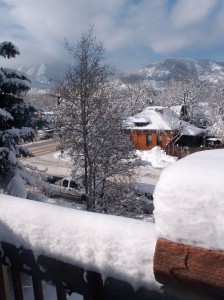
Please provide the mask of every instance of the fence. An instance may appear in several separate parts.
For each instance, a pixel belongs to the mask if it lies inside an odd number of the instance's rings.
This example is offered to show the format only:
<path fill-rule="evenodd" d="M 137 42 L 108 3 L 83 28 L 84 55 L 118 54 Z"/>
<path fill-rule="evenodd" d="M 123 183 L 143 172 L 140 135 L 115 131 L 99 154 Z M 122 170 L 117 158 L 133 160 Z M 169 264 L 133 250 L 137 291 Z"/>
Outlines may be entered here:
<path fill-rule="evenodd" d="M 182 146 L 176 146 L 175 145 L 167 147 L 166 152 L 167 154 L 178 158 L 179 159 L 186 157 L 188 155 L 192 154 L 196 152 L 208 150 L 212 150 L 224 148 L 224 146 L 220 147 L 207 147 L 203 146 L 197 147 L 190 147 L 186 146 L 180 147 Z"/>
<path fill-rule="evenodd" d="M 68 295 L 73 293 L 73 292 L 83 296 L 84 300 L 148 300 L 159 300 L 162 296 L 157 292 L 148 290 L 144 288 L 135 291 L 131 285 L 125 282 L 112 278 L 107 278 L 104 283 L 100 274 L 92 271 L 86 271 L 82 268 L 65 263 L 43 255 L 40 255 L 36 261 L 36 259 L 31 251 L 23 248 L 18 248 L 14 245 L 2 242 L 1 247 L 0 274 L 0 300 L 9 300 L 9 277 L 11 277 L 13 291 L 15 300 L 24 300 L 22 285 L 23 286 L 20 274 L 21 272 L 29 275 L 32 279 L 34 300 L 45 300 L 42 285 L 42 280 L 54 286 L 56 290 L 57 300 L 66 300 Z"/>

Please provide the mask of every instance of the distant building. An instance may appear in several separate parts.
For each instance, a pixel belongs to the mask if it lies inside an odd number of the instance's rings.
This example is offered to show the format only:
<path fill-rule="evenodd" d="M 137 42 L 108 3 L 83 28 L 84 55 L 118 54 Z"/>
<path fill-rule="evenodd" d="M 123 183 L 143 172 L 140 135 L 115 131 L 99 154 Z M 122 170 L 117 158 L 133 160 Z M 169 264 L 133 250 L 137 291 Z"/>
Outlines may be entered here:
<path fill-rule="evenodd" d="M 156 146 L 159 146 L 165 150 L 166 150 L 168 146 L 176 145 L 185 146 L 201 146 L 204 130 L 193 125 L 187 122 L 180 119 L 181 111 L 181 107 L 171 107 L 153 106 L 149 106 L 142 111 L 133 115 L 129 117 L 125 120 L 125 127 L 129 133 L 132 141 L 136 148 L 142 150 L 149 150 Z"/>

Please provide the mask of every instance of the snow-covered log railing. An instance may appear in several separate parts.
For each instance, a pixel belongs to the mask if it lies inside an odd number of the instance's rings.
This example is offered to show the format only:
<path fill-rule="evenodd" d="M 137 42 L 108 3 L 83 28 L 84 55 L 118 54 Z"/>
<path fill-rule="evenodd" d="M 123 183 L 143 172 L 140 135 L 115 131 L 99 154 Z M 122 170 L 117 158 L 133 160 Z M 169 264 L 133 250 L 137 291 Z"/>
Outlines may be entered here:
<path fill-rule="evenodd" d="M 82 268 L 47 257 L 40 255 L 36 261 L 32 251 L 21 248 L 18 248 L 13 245 L 5 243 L 2 243 L 2 249 L 4 254 L 1 260 L 0 275 L 0 300 L 9 299 L 6 295 L 10 293 L 7 290 L 7 280 L 5 277 L 4 265 L 10 265 L 9 270 L 11 273 L 13 293 L 16 300 L 24 300 L 22 284 L 20 273 L 24 273 L 32 277 L 33 290 L 34 300 L 45 300 L 42 285 L 42 280 L 47 282 L 56 287 L 57 300 L 66 300 L 66 293 L 70 294 L 74 292 L 82 295 L 84 299 L 137 299 L 160 299 L 160 295 L 158 293 L 141 288 L 136 293 L 131 286 L 131 285 L 125 282 L 108 277 L 104 285 L 101 275 L 99 273 L 92 271 L 87 271 Z"/>
<path fill-rule="evenodd" d="M 0 242 L 1 266 L 7 266 L 7 273 L 11 272 L 10 287 L 13 286 L 15 300 L 25 299 L 23 293 L 23 282 L 20 277 L 20 271 L 32 277 L 34 298 L 36 300 L 49 299 L 44 297 L 41 281 L 45 281 L 56 287 L 58 300 L 66 300 L 66 293 L 76 293 L 83 296 L 83 299 L 101 300 L 139 299 L 146 300 L 162 298 L 159 292 L 160 286 L 155 280 L 153 270 L 153 258 L 155 246 L 154 224 L 126 218 L 105 215 L 80 211 L 24 199 L 12 197 L 5 195 L 0 195 Z M 0 267 L 0 300 L 8 300 L 5 268 Z"/>
<path fill-rule="evenodd" d="M 157 243 L 154 260 L 154 266 L 156 278 L 159 282 L 163 283 L 166 288 L 166 291 L 172 294 L 179 295 L 178 299 L 203 299 L 207 299 L 224 300 L 224 251 L 216 251 L 169 241 L 165 239 L 159 239 Z"/>
<path fill-rule="evenodd" d="M 165 286 L 166 292 L 182 300 L 194 299 L 198 300 L 205 299 L 224 300 L 224 220 L 223 216 L 224 210 L 224 203 L 223 199 L 224 191 L 224 149 L 204 151 L 192 154 L 176 162 L 163 171 L 161 175 L 154 192 L 154 203 L 155 231 L 158 239 L 155 251 L 154 262 L 155 279 Z"/>

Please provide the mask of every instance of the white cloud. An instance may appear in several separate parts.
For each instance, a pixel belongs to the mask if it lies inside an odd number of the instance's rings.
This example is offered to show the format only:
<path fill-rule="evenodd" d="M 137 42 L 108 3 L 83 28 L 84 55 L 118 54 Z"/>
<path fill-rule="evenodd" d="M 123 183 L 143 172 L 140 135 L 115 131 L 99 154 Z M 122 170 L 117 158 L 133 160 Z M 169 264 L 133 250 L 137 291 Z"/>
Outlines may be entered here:
<path fill-rule="evenodd" d="M 174 27 L 181 28 L 191 25 L 194 25 L 205 20 L 211 13 L 213 9 L 217 5 L 218 1 L 216 0 L 184 0 L 179 0 L 173 10 L 172 13 L 171 17 Z"/>
<path fill-rule="evenodd" d="M 106 49 L 110 56 L 120 51 L 128 53 L 130 48 L 142 53 L 143 49 L 148 49 L 148 56 L 153 53 L 170 56 L 174 51 L 191 50 L 196 48 L 212 46 L 224 42 L 224 29 L 223 22 L 224 6 L 222 0 L 143 0 L 139 1 L 131 0 L 47 0 L 5 0 L 6 6 L 2 6 L 0 12 L 0 29 L 1 39 L 13 41 L 21 50 L 21 60 L 34 60 L 60 59 L 67 54 L 63 46 L 64 39 L 66 38 L 73 43 L 79 39 L 80 35 L 88 29 L 89 25 L 94 25 L 94 32 L 97 37 L 104 42 Z M 127 56 L 127 66 L 132 58 Z"/>

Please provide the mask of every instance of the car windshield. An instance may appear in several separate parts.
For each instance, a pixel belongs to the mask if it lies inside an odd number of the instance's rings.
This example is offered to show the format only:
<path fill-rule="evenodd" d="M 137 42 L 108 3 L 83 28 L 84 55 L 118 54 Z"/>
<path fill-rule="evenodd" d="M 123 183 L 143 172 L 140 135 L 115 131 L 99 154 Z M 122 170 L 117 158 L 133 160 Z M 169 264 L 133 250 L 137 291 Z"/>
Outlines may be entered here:
<path fill-rule="evenodd" d="M 77 183 L 74 181 L 70 181 L 70 188 L 78 189 L 79 188 Z"/>

